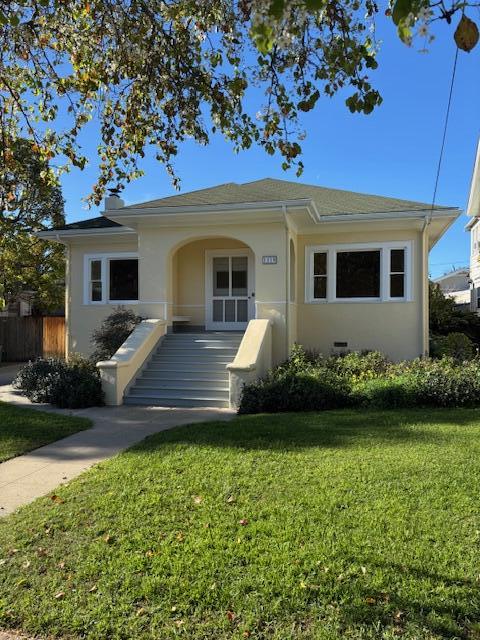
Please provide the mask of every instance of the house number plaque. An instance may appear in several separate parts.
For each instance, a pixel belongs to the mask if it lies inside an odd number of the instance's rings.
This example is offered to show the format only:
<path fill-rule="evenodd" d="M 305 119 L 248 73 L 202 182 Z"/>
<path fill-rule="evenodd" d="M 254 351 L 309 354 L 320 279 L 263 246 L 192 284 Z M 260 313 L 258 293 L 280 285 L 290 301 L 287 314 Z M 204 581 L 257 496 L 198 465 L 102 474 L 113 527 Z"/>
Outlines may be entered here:
<path fill-rule="evenodd" d="M 262 264 L 267 265 L 272 265 L 277 264 L 277 256 L 275 255 L 269 255 L 265 256 L 262 256 Z"/>

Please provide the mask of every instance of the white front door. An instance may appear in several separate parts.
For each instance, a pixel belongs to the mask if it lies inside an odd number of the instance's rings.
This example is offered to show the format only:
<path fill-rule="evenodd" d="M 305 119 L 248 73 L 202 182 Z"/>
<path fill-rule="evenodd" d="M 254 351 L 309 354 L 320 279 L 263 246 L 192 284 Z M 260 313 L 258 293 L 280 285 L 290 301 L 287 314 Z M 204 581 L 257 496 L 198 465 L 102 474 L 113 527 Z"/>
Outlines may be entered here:
<path fill-rule="evenodd" d="M 206 252 L 206 330 L 241 330 L 246 328 L 249 320 L 255 316 L 254 267 L 253 254 L 249 249 L 240 250 L 218 250 Z"/>

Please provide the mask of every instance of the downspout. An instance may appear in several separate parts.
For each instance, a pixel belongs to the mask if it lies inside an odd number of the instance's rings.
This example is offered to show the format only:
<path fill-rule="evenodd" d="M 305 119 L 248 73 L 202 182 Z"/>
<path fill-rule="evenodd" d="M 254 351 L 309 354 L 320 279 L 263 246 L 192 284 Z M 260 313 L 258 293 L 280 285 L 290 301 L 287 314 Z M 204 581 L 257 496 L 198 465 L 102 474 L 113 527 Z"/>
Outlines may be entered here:
<path fill-rule="evenodd" d="M 422 234 L 421 246 L 422 250 L 422 270 L 423 274 L 422 281 L 422 351 L 425 358 L 429 353 L 429 293 L 428 270 L 428 228 L 432 219 L 432 213 L 431 211 L 425 216 L 421 234 Z"/>
<path fill-rule="evenodd" d="M 285 203 L 281 205 L 284 219 L 285 227 L 285 284 L 286 299 L 285 304 L 286 311 L 285 316 L 285 336 L 286 356 L 288 359 L 290 352 L 290 344 L 289 337 L 290 323 L 289 319 L 290 305 L 290 283 L 289 244 L 289 232 L 287 218 L 287 206 Z"/>

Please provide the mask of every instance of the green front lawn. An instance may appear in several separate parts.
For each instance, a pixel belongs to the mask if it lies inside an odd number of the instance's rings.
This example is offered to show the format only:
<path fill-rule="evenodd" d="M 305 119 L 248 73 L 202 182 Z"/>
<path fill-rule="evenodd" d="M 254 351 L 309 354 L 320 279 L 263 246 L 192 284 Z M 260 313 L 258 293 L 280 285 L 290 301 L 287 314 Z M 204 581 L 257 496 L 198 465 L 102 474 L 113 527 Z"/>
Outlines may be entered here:
<path fill-rule="evenodd" d="M 57 498 L 45 497 L 0 523 L 0 626 L 46 635 L 104 640 L 153 639 L 221 640 L 229 638 L 282 639 L 393 639 L 480 638 L 480 418 L 477 410 L 416 410 L 399 412 L 334 412 L 240 417 L 229 423 L 211 423 L 180 428 L 159 434 L 56 491 Z"/>
<path fill-rule="evenodd" d="M 92 424 L 90 420 L 85 418 L 65 416 L 57 414 L 43 412 L 31 409 L 20 408 L 0 402 L 0 462 L 17 456 L 54 441 L 58 440 L 81 430 L 89 428 Z"/>

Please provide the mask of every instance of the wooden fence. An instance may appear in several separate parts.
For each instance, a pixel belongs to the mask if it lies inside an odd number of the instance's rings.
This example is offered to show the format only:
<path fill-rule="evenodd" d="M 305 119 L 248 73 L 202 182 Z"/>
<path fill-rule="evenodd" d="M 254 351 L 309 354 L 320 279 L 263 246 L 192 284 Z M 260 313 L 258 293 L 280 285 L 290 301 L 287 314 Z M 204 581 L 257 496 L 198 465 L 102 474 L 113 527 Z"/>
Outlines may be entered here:
<path fill-rule="evenodd" d="M 9 362 L 19 362 L 42 357 L 65 357 L 65 318 L 61 317 L 5 317 L 0 319 L 0 338 L 1 360 Z"/>

